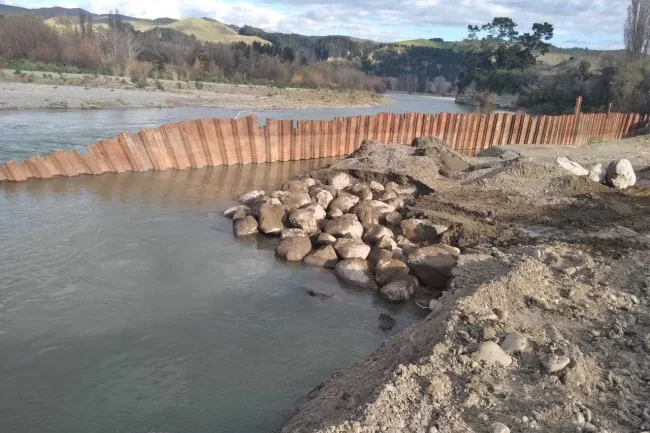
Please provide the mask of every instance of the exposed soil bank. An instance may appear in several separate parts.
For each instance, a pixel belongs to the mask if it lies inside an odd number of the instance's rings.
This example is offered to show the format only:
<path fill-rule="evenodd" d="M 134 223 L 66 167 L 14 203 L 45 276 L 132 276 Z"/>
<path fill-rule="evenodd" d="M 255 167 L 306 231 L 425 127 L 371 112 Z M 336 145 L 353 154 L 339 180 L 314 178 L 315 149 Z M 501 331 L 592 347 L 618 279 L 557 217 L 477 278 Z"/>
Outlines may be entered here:
<path fill-rule="evenodd" d="M 192 106 L 263 110 L 270 109 L 293 109 L 367 107 L 392 103 L 393 99 L 377 94 L 358 91 L 340 91 L 321 89 L 280 88 L 252 85 L 240 85 L 217 83 L 202 83 L 202 87 L 199 91 L 194 82 L 182 82 L 159 80 L 164 90 L 157 89 L 151 79 L 149 87 L 142 89 L 117 77 L 89 76 L 73 74 L 63 74 L 64 79 L 57 74 L 35 73 L 35 83 L 21 82 L 6 69 L 0 83 L 0 109 L 41 109 L 46 108 L 57 109 L 74 108 L 89 109 L 112 108 L 161 107 L 179 107 Z"/>
<path fill-rule="evenodd" d="M 352 158 L 334 163 L 330 170 L 343 170 L 359 177 L 397 180 L 417 184 L 420 194 L 404 216 L 423 216 L 452 227 L 446 241 L 462 250 L 449 287 L 427 319 L 385 342 L 376 353 L 326 379 L 309 394 L 288 421 L 282 432 L 529 432 L 644 432 L 650 429 L 650 172 L 647 168 L 650 142 L 642 137 L 576 149 L 564 149 L 573 159 L 606 163 L 614 157 L 627 157 L 636 165 L 638 185 L 619 192 L 585 178 L 572 176 L 555 164 L 544 162 L 556 158 L 559 148 L 522 147 L 526 158 L 512 152 L 493 151 L 491 158 L 477 158 L 474 171 L 452 174 L 404 163 L 391 152 L 358 152 Z"/>

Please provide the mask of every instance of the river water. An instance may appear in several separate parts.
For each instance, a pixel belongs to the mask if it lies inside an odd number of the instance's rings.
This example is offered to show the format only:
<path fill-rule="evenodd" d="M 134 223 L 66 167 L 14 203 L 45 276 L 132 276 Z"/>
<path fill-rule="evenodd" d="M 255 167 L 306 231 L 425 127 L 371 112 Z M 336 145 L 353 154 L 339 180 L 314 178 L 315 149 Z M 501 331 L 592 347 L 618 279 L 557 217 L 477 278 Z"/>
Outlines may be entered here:
<path fill-rule="evenodd" d="M 272 254 L 276 241 L 261 237 L 235 241 L 229 221 L 220 216 L 222 210 L 233 204 L 232 197 L 251 188 L 273 189 L 299 172 L 327 164 L 327 160 L 91 176 L 0 184 L 0 433 L 145 433 L 270 432 L 282 427 L 284 411 L 331 373 L 372 352 L 389 336 L 406 328 L 426 313 L 412 304 L 394 305 L 381 301 L 376 295 L 342 286 L 331 272 L 281 262 Z M 189 118 L 227 114 L 206 109 L 55 112 L 0 112 L 0 155 L 39 153 L 48 146 L 75 145 L 128 130 Z M 397 318 L 397 328 L 387 333 L 377 328 L 377 316 L 385 311 Z M 306 294 L 306 288 L 334 295 L 323 302 Z M 113 125 L 120 118 L 131 120 Z"/>
<path fill-rule="evenodd" d="M 82 110 L 26 110 L 0 111 L 0 162 L 11 160 L 22 160 L 31 156 L 49 154 L 56 150 L 66 150 L 74 147 L 85 154 L 87 145 L 104 138 L 113 138 L 121 132 L 134 132 L 144 128 L 156 127 L 168 123 L 212 117 L 231 117 L 257 114 L 262 124 L 266 118 L 301 120 L 328 120 L 338 117 L 357 115 L 369 115 L 385 112 L 403 113 L 412 112 L 434 113 L 441 112 L 462 112 L 473 108 L 455 104 L 452 99 L 418 95 L 400 94 L 388 94 L 396 100 L 393 104 L 367 108 L 346 109 L 275 110 L 269 111 L 243 112 L 204 107 L 120 109 Z"/>

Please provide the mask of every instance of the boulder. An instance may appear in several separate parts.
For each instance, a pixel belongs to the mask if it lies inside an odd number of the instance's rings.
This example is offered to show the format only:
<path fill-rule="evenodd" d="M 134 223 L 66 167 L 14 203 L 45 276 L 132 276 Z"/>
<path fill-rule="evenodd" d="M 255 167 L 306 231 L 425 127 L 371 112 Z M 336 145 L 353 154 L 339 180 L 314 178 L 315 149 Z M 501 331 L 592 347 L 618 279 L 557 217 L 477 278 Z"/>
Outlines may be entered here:
<path fill-rule="evenodd" d="M 342 216 L 344 213 L 342 210 L 338 209 L 333 209 L 327 213 L 327 217 L 331 219 L 334 219 Z"/>
<path fill-rule="evenodd" d="M 321 245 L 332 245 L 336 242 L 337 238 L 328 233 L 321 233 L 318 238 L 316 242 Z"/>
<path fill-rule="evenodd" d="M 622 160 L 610 162 L 606 174 L 606 184 L 619 190 L 625 189 L 636 184 L 636 176 L 631 163 L 626 159 L 620 159 Z"/>
<path fill-rule="evenodd" d="M 325 228 L 325 232 L 337 237 L 349 237 L 359 239 L 361 239 L 363 232 L 363 228 L 354 214 L 345 214 L 327 222 Z"/>
<path fill-rule="evenodd" d="M 276 249 L 276 253 L 288 261 L 301 261 L 311 250 L 311 242 L 308 237 L 294 236 L 282 240 Z"/>
<path fill-rule="evenodd" d="M 315 266 L 323 267 L 333 269 L 339 261 L 337 254 L 334 248 L 330 245 L 325 245 L 318 249 L 319 250 L 312 251 L 303 259 L 304 263 Z"/>
<path fill-rule="evenodd" d="M 408 300 L 414 297 L 415 290 L 418 285 L 418 279 L 409 275 L 400 275 L 379 289 L 379 293 L 381 297 L 391 302 L 400 302 Z"/>
<path fill-rule="evenodd" d="M 446 249 L 440 246 L 430 246 L 416 249 L 408 255 L 408 265 L 418 278 L 427 286 L 436 289 L 441 289 L 445 287 L 453 269 L 456 264 L 456 258 Z"/>
<path fill-rule="evenodd" d="M 368 256 L 370 252 L 371 248 L 363 242 L 359 240 L 355 239 L 340 238 L 335 242 L 333 246 L 336 251 L 341 258 L 346 259 L 350 259 L 357 258 L 365 260 Z"/>
<path fill-rule="evenodd" d="M 259 217 L 259 230 L 264 233 L 269 234 L 279 234 L 284 228 L 283 220 L 285 216 L 284 208 L 280 205 L 264 203 L 260 206 Z"/>
<path fill-rule="evenodd" d="M 607 171 L 601 162 L 597 164 L 593 165 L 589 168 L 589 172 L 588 177 L 592 180 L 599 183 L 605 183 L 606 179 L 606 173 Z"/>
<path fill-rule="evenodd" d="M 260 199 L 265 196 L 265 192 L 261 190 L 254 190 L 243 194 L 238 197 L 239 202 L 244 204 L 245 205 L 249 205 L 249 204 L 259 200 Z"/>
<path fill-rule="evenodd" d="M 512 362 L 512 358 L 504 352 L 502 348 L 497 344 L 491 341 L 487 341 L 481 343 L 478 348 L 477 352 L 473 355 L 474 359 L 480 360 L 490 364 L 497 364 L 505 367 L 509 366 Z"/>
<path fill-rule="evenodd" d="M 401 194 L 401 189 L 400 185 L 395 182 L 390 181 L 392 182 L 389 182 L 384 185 L 385 188 L 385 192 L 391 192 L 395 194 L 395 196 Z"/>
<path fill-rule="evenodd" d="M 382 192 L 386 189 L 385 188 L 381 183 L 375 181 L 371 181 L 369 185 L 370 189 L 374 192 Z"/>
<path fill-rule="evenodd" d="M 275 204 L 280 205 L 283 203 L 279 200 L 281 199 L 271 197 L 266 200 L 266 203 L 271 204 Z"/>
<path fill-rule="evenodd" d="M 398 212 L 392 212 L 385 214 L 384 219 L 385 223 L 392 226 L 400 226 L 400 225 L 403 220 L 403 216 Z"/>
<path fill-rule="evenodd" d="M 361 183 L 357 183 L 348 188 L 349 193 L 358 197 L 361 201 L 369 200 L 373 200 L 373 195 L 372 191 L 368 185 Z"/>
<path fill-rule="evenodd" d="M 384 192 L 377 194 L 376 199 L 380 200 L 385 202 L 396 198 L 399 197 L 397 193 L 391 190 L 386 189 Z"/>
<path fill-rule="evenodd" d="M 252 216 L 248 216 L 234 222 L 233 227 L 233 232 L 236 237 L 246 236 L 258 233 L 258 223 L 256 219 Z"/>
<path fill-rule="evenodd" d="M 566 157 L 558 157 L 556 160 L 557 164 L 563 168 L 570 173 L 577 176 L 587 176 L 590 172 L 580 164 L 570 160 Z"/>
<path fill-rule="evenodd" d="M 334 200 L 334 196 L 328 191 L 325 189 L 316 187 L 311 189 L 310 196 L 313 202 L 320 205 L 325 209 L 327 209 L 332 201 Z"/>
<path fill-rule="evenodd" d="M 288 220 L 293 227 L 302 229 L 307 235 L 315 234 L 319 232 L 318 224 L 313 211 L 305 208 L 301 208 L 293 211 L 289 215 Z"/>
<path fill-rule="evenodd" d="M 353 212 L 357 217 L 363 228 L 369 228 L 379 223 L 380 215 L 381 215 L 380 211 L 369 202 L 365 201 L 360 203 L 354 207 Z"/>
<path fill-rule="evenodd" d="M 366 260 L 360 259 L 345 259 L 338 263 L 335 268 L 335 273 L 339 279 L 351 285 L 370 290 L 377 290 L 377 283 L 374 281 L 370 265 Z"/>
<path fill-rule="evenodd" d="M 291 192 L 292 194 L 301 193 L 309 193 L 309 188 L 304 181 L 300 180 L 292 180 L 282 185 L 282 190 Z"/>
<path fill-rule="evenodd" d="M 393 212 L 397 209 L 396 208 L 390 205 L 379 200 L 371 200 L 370 202 L 369 200 L 369 205 L 374 208 L 382 215 L 388 213 Z"/>
<path fill-rule="evenodd" d="M 527 345 L 527 341 L 526 337 L 518 333 L 511 333 L 505 337 L 504 341 L 501 343 L 501 347 L 504 351 L 513 353 L 520 352 L 525 350 Z"/>
<path fill-rule="evenodd" d="M 378 247 L 391 251 L 392 251 L 398 248 L 397 243 L 392 239 L 394 238 L 386 236 L 381 238 L 374 244 Z"/>
<path fill-rule="evenodd" d="M 324 208 L 319 204 L 315 204 L 313 203 L 303 208 L 312 212 L 315 219 L 318 221 L 322 220 L 326 218 L 326 212 Z"/>
<path fill-rule="evenodd" d="M 366 230 L 363 236 L 363 240 L 371 244 L 376 244 L 380 239 L 385 238 L 393 238 L 394 236 L 393 232 L 388 228 L 379 224 L 375 224 Z"/>
<path fill-rule="evenodd" d="M 338 209 L 345 213 L 354 207 L 359 201 L 359 197 L 346 193 L 340 193 L 338 197 L 332 200 L 329 206 L 330 210 Z"/>
<path fill-rule="evenodd" d="M 294 237 L 308 237 L 306 233 L 301 229 L 295 228 L 286 228 L 281 231 L 280 237 L 281 235 L 281 239 L 284 239 Z"/>
<path fill-rule="evenodd" d="M 247 213 L 245 210 L 241 209 L 240 208 L 232 217 L 233 221 L 237 221 L 243 219 L 247 217 Z"/>
<path fill-rule="evenodd" d="M 377 283 L 381 286 L 387 284 L 397 277 L 404 275 L 408 275 L 409 271 L 407 264 L 402 261 L 392 258 L 387 260 L 383 259 L 378 262 L 375 267 L 375 276 Z"/>
<path fill-rule="evenodd" d="M 270 197 L 272 198 L 276 198 L 281 200 L 292 195 L 292 193 L 288 191 L 282 191 L 278 190 L 271 193 Z"/>
<path fill-rule="evenodd" d="M 280 198 L 285 211 L 290 212 L 294 210 L 298 209 L 311 203 L 311 199 L 309 195 L 305 193 L 291 193 L 290 195 Z"/>
<path fill-rule="evenodd" d="M 338 190 L 342 190 L 346 188 L 352 184 L 352 178 L 346 173 L 342 172 L 332 175 L 329 179 L 329 184 Z"/>
<path fill-rule="evenodd" d="M 238 211 L 242 210 L 247 213 L 250 209 L 246 206 L 242 205 L 237 205 L 232 207 L 231 207 L 226 210 L 223 212 L 223 216 L 232 219 L 233 217 Z"/>
<path fill-rule="evenodd" d="M 438 242 L 440 235 L 449 228 L 445 227 L 447 226 L 437 225 L 428 220 L 422 219 L 408 219 L 401 222 L 400 226 L 401 226 L 404 237 L 413 242 Z"/>
<path fill-rule="evenodd" d="M 367 258 L 367 259 L 374 267 L 378 263 L 383 260 L 389 260 L 393 259 L 393 255 L 392 251 L 375 246 L 371 250 Z"/>

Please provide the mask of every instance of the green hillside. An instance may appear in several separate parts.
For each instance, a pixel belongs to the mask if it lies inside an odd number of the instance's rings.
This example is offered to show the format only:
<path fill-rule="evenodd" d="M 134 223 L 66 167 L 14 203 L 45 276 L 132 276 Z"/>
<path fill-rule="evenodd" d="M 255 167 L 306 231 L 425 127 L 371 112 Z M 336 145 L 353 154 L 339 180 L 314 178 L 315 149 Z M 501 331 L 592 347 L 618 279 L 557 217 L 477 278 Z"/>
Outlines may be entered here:
<path fill-rule="evenodd" d="M 412 40 L 398 41 L 394 43 L 398 45 L 413 46 L 429 47 L 431 48 L 454 49 L 458 46 L 456 42 L 451 42 L 439 40 L 426 39 L 422 38 L 423 39 L 414 39 Z"/>

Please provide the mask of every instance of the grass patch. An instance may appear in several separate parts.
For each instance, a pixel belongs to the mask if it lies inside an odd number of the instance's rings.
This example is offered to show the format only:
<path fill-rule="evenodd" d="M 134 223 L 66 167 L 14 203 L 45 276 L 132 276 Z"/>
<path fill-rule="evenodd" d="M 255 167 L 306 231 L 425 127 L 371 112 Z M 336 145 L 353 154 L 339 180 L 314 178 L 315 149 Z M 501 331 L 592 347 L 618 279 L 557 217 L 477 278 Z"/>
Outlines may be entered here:
<path fill-rule="evenodd" d="M 37 71 L 44 72 L 67 73 L 102 75 L 109 75 L 113 73 L 109 68 L 80 68 L 75 66 L 67 65 L 63 63 L 54 63 L 36 62 L 25 59 L 10 59 L 5 62 L 4 67 L 8 69 L 14 69 L 20 71 Z"/>

